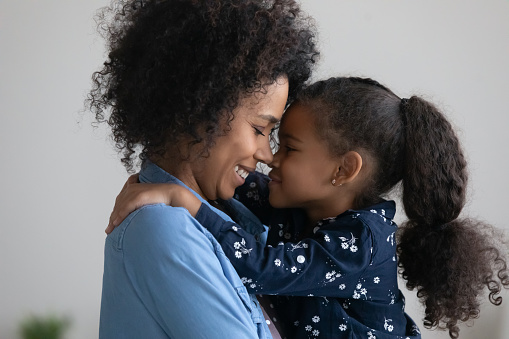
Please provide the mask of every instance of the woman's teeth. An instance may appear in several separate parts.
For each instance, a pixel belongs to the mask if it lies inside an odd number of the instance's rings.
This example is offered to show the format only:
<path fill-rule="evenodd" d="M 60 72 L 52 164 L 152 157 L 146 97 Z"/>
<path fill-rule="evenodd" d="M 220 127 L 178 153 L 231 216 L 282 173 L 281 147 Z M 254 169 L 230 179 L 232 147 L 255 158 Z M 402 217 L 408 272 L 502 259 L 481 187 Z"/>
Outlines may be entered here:
<path fill-rule="evenodd" d="M 240 166 L 236 166 L 235 169 L 236 173 L 244 179 L 246 179 L 249 173 L 241 168 L 238 167 Z"/>

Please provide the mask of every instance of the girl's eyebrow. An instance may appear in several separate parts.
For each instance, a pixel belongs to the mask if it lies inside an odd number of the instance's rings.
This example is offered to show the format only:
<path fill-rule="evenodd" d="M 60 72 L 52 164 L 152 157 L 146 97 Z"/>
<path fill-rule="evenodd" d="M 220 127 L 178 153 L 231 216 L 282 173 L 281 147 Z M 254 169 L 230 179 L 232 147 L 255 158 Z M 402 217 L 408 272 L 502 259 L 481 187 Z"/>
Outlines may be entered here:
<path fill-rule="evenodd" d="M 303 143 L 303 141 L 298 138 L 290 133 L 286 132 L 279 134 L 279 138 L 292 139 L 294 141 L 301 143 Z"/>

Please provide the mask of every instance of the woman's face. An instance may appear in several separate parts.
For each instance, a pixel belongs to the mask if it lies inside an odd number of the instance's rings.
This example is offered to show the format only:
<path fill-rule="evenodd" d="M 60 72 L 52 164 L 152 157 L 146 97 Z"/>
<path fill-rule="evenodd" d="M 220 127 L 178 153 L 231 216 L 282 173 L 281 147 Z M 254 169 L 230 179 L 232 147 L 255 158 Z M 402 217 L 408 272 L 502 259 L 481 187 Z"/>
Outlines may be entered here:
<path fill-rule="evenodd" d="M 288 98 L 288 81 L 284 78 L 280 78 L 276 83 L 270 86 L 266 94 L 258 93 L 241 100 L 240 104 L 234 112 L 234 119 L 230 123 L 231 130 L 225 135 L 217 138 L 215 144 L 211 149 L 208 157 L 199 159 L 190 165 L 193 183 L 185 182 L 205 199 L 211 200 L 222 199 L 228 199 L 232 197 L 236 188 L 243 184 L 248 173 L 254 171 L 258 162 L 269 163 L 274 159 L 270 146 L 269 137 L 271 130 L 281 118 Z"/>

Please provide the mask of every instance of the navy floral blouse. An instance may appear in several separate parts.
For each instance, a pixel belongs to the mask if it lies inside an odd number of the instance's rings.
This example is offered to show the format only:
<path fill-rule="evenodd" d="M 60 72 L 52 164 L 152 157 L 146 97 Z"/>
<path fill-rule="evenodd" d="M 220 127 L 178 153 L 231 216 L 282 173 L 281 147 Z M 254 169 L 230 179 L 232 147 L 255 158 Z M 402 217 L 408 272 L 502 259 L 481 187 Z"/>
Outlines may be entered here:
<path fill-rule="evenodd" d="M 203 204 L 195 218 L 216 237 L 250 293 L 265 295 L 261 301 L 284 338 L 361 338 L 374 339 L 397 338 L 421 338 L 418 327 L 404 312 L 404 298 L 397 285 L 397 270 L 395 234 L 397 227 L 393 220 L 395 213 L 395 202 L 385 201 L 365 209 L 347 211 L 336 217 L 325 219 L 317 223 L 313 233 L 304 238 L 305 220 L 303 212 L 297 209 L 272 209 L 268 203 L 268 177 L 258 172 L 248 176 L 245 184 L 237 189 L 236 197 L 269 228 L 266 245 L 260 239 L 259 235 L 253 235 L 253 226 L 243 222 L 235 223 L 224 221 Z"/>

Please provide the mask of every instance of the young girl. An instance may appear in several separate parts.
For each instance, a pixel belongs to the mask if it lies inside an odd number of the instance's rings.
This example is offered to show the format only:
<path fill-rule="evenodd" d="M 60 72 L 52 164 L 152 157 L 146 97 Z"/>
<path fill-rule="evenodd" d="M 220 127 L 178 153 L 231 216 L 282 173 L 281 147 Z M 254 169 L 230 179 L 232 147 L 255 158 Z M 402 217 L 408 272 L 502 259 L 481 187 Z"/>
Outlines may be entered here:
<path fill-rule="evenodd" d="M 279 148 L 272 163 L 269 178 L 259 173 L 251 173 L 236 196 L 270 228 L 266 246 L 251 221 L 245 222 L 247 213 L 236 209 L 238 224 L 224 221 L 213 213 L 190 192 L 177 186 L 128 185 L 119 196 L 112 218 L 116 226 L 131 210 L 144 204 L 158 202 L 184 207 L 216 237 L 250 292 L 267 295 L 261 299 L 268 313 L 275 311 L 274 321 L 286 338 L 421 338 L 418 328 L 404 312 L 404 298 L 397 285 L 398 265 L 408 288 L 415 289 L 425 308 L 424 327 L 448 329 L 452 338 L 458 337 L 458 323 L 478 317 L 480 300 L 484 289 L 489 290 L 489 300 L 496 305 L 501 304 L 500 290 L 509 286 L 505 254 L 499 247 L 501 235 L 489 225 L 471 219 L 457 219 L 464 205 L 467 182 L 466 163 L 458 140 L 450 124 L 434 106 L 420 98 L 401 99 L 388 89 L 372 79 L 348 78 L 333 78 L 312 84 L 302 92 L 284 115 L 279 130 Z M 401 181 L 403 207 L 408 219 L 401 227 L 396 242 L 395 203 L 382 197 L 399 187 Z M 226 208 L 234 202 L 217 202 Z"/>

